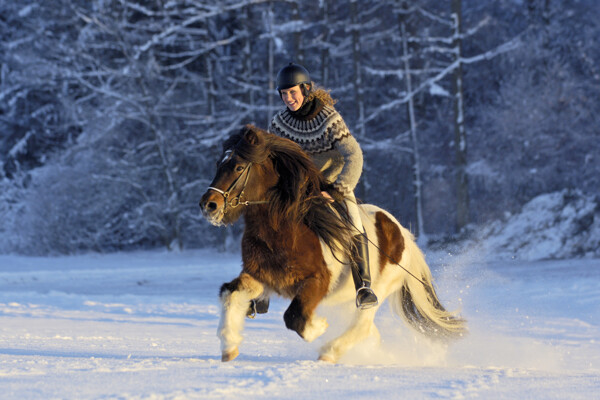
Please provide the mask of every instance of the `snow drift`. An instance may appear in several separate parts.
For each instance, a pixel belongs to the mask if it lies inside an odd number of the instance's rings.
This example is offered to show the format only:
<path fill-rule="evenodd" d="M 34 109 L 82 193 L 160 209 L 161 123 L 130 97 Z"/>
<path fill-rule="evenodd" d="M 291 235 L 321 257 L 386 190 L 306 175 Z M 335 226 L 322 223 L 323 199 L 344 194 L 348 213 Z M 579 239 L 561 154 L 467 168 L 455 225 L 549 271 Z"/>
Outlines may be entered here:
<path fill-rule="evenodd" d="M 498 220 L 474 230 L 472 237 L 463 247 L 493 255 L 495 259 L 515 259 L 528 260 L 561 259 L 575 257 L 600 257 L 600 200 L 596 197 L 584 195 L 580 190 L 564 190 L 539 196 L 526 203 L 518 214 L 506 216 L 505 220 Z"/>

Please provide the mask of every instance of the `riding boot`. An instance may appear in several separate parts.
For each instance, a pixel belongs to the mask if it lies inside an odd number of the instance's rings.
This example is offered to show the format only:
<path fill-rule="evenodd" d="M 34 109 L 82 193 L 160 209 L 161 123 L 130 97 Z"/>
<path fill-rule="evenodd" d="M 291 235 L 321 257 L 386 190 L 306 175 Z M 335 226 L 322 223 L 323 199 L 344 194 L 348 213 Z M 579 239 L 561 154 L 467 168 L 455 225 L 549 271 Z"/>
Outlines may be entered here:
<path fill-rule="evenodd" d="M 378 305 L 378 298 L 370 287 L 371 283 L 368 250 L 368 242 L 365 234 L 354 235 L 356 250 L 352 265 L 352 273 L 356 290 L 356 307 L 362 310 L 368 309 Z"/>
<path fill-rule="evenodd" d="M 256 314 L 262 314 L 267 313 L 269 308 L 270 298 L 266 297 L 267 298 L 257 298 L 250 301 L 249 307 L 246 313 L 247 318 L 255 319 Z"/>

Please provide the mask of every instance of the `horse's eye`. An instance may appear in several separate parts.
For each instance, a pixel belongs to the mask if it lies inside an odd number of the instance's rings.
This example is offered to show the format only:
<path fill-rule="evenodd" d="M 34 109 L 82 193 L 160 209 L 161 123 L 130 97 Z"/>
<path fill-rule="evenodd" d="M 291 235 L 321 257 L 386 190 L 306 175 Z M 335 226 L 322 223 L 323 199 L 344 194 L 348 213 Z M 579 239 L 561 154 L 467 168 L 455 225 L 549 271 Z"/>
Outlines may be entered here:
<path fill-rule="evenodd" d="M 237 165 L 239 166 L 236 166 L 236 172 L 241 172 L 243 171 L 245 167 L 241 165 Z"/>

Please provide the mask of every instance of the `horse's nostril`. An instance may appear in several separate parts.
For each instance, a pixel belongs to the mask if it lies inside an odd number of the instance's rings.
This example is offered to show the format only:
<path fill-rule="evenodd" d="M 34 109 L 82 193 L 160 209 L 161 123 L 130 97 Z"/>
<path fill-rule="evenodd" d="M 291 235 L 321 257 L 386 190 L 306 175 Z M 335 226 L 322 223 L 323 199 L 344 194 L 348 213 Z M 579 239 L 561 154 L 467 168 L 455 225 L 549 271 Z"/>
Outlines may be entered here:
<path fill-rule="evenodd" d="M 206 203 L 204 208 L 205 208 L 206 211 L 211 212 L 215 211 L 217 209 L 217 205 L 216 203 L 211 201 L 211 202 Z"/>

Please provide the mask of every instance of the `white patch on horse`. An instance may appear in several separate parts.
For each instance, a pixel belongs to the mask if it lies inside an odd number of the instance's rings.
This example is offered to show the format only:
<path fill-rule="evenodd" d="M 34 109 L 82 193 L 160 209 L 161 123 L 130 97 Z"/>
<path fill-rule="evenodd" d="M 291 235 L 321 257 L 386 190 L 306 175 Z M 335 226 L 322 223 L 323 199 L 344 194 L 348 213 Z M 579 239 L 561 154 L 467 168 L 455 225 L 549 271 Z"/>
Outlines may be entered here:
<path fill-rule="evenodd" d="M 229 160 L 232 156 L 233 154 L 233 150 L 229 149 L 231 150 L 226 150 L 224 154 L 224 158 L 222 159 L 220 163 L 222 164 Z"/>
<path fill-rule="evenodd" d="M 313 315 L 306 325 L 305 329 L 302 335 L 305 341 L 310 342 L 314 341 L 318 337 L 322 335 L 328 328 L 328 324 L 326 318 Z"/>

